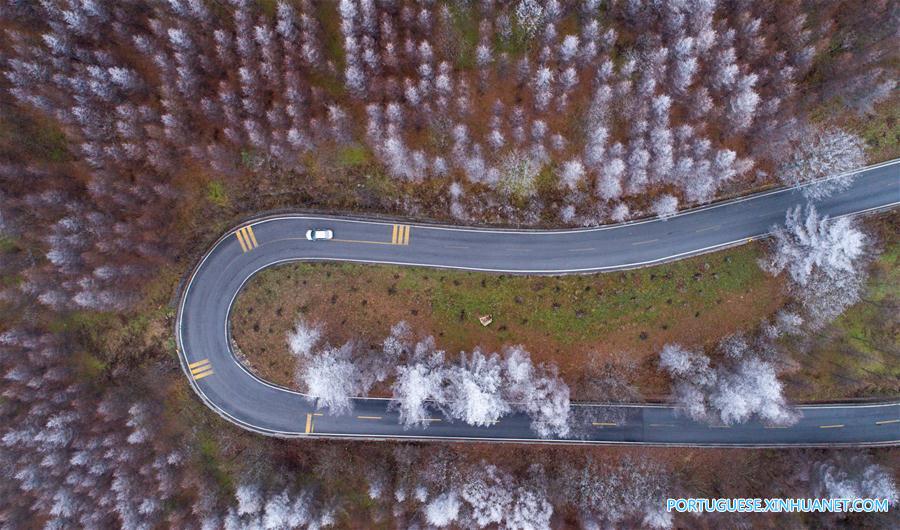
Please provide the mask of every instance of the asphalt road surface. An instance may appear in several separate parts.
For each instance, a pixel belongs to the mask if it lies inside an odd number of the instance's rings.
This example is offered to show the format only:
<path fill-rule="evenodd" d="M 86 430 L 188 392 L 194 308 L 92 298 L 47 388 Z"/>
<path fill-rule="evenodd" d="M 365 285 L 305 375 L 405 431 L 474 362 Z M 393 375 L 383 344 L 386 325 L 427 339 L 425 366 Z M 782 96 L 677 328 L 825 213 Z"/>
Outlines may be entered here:
<path fill-rule="evenodd" d="M 284 262 L 302 260 L 348 261 L 533 274 L 560 274 L 628 269 L 673 260 L 735 245 L 766 235 L 773 225 L 783 223 L 786 210 L 806 201 L 800 188 L 776 190 L 684 212 L 666 220 L 649 220 L 591 229 L 549 231 L 478 229 L 305 215 L 282 215 L 248 222 L 220 238 L 196 268 L 183 289 L 175 328 L 182 366 L 192 386 L 205 403 L 224 418 L 246 429 L 274 436 L 316 436 L 379 439 L 424 439 L 714 446 L 787 446 L 900 444 L 900 401 L 876 404 L 840 404 L 800 407 L 801 420 L 789 428 L 775 428 L 755 422 L 729 427 L 717 427 L 689 421 L 669 406 L 573 404 L 573 415 L 580 418 L 573 438 L 543 441 L 531 431 L 527 415 L 509 415 L 489 427 L 473 427 L 435 413 L 427 427 L 407 429 L 398 424 L 396 412 L 389 409 L 387 399 L 355 398 L 353 414 L 338 416 L 315 409 L 305 395 L 259 380 L 240 364 L 230 348 L 229 311 L 244 283 L 260 270 Z M 890 208 L 900 204 L 900 159 L 863 169 L 849 189 L 815 204 L 820 212 L 836 217 Z M 311 242 L 304 238 L 309 228 L 333 229 L 333 241 Z"/>

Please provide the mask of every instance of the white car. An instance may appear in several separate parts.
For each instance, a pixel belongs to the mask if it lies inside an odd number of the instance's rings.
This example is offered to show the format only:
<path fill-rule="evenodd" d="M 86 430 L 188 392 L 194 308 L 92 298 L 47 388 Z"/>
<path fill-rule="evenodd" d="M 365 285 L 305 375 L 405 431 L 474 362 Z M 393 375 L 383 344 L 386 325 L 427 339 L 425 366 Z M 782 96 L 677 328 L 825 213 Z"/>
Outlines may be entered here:
<path fill-rule="evenodd" d="M 329 229 L 311 229 L 306 232 L 306 238 L 311 241 L 327 240 L 331 240 L 333 237 L 333 231 Z"/>

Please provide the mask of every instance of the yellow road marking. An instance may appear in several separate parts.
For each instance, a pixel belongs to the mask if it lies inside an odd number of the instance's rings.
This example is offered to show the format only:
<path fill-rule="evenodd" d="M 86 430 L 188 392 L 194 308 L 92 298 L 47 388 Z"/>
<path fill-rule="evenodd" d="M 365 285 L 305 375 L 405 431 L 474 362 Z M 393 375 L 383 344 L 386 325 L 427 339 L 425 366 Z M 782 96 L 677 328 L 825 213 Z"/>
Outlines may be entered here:
<path fill-rule="evenodd" d="M 313 414 L 309 413 L 308 412 L 306 422 L 305 433 L 308 434 L 312 432 L 312 420 Z"/>
<path fill-rule="evenodd" d="M 411 227 L 409 225 L 395 224 L 392 227 L 392 233 L 391 244 L 396 245 L 408 245 L 410 237 L 410 231 Z"/>
<path fill-rule="evenodd" d="M 649 427 L 674 427 L 674 424 L 649 424 Z"/>
<path fill-rule="evenodd" d="M 213 371 L 212 367 L 208 367 L 207 371 L 201 371 L 194 374 L 194 379 L 197 380 L 201 379 L 210 375 L 214 374 L 214 369 Z"/>
<path fill-rule="evenodd" d="M 357 416 L 358 419 L 373 420 L 379 420 L 383 418 L 380 416 Z"/>
<path fill-rule="evenodd" d="M 193 369 L 191 371 L 192 375 L 196 375 L 209 369 L 213 369 L 211 365 L 207 364 Z"/>
<path fill-rule="evenodd" d="M 396 243 L 394 243 L 379 241 L 355 240 L 341 239 L 332 239 L 331 241 L 335 242 L 352 243 L 368 244 L 385 245 L 392 245 Z"/>
<path fill-rule="evenodd" d="M 641 245 L 653 243 L 659 241 L 659 239 L 655 239 L 651 240 L 643 241 L 632 243 L 632 246 L 636 246 Z"/>
<path fill-rule="evenodd" d="M 834 425 L 822 425 L 818 427 L 825 429 L 834 428 L 841 428 L 845 426 L 844 424 L 836 424 Z"/>
<path fill-rule="evenodd" d="M 790 428 L 787 426 L 764 426 L 765 429 L 785 429 Z"/>
<path fill-rule="evenodd" d="M 900 419 L 893 419 L 895 420 L 890 420 L 876 421 L 875 424 L 878 425 L 891 424 L 896 423 L 900 423 Z"/>
<path fill-rule="evenodd" d="M 241 230 L 237 230 L 235 234 L 239 242 L 243 252 L 245 252 L 245 253 L 249 250 L 243 238 L 243 236 Z"/>
<path fill-rule="evenodd" d="M 718 229 L 720 226 L 721 225 L 716 225 L 714 226 L 708 227 L 696 230 L 695 233 L 700 233 L 706 231 Z"/>
<path fill-rule="evenodd" d="M 251 240 L 254 248 L 258 246 L 258 243 L 255 237 L 255 235 L 252 229 L 252 226 L 248 225 L 245 229 L 246 230 L 245 234 L 245 238 L 249 233 L 250 242 Z"/>
<path fill-rule="evenodd" d="M 710 428 L 731 428 L 731 426 L 725 425 L 710 425 Z"/>
<path fill-rule="evenodd" d="M 595 426 L 616 426 L 619 424 L 607 422 L 592 422 L 592 425 Z"/>
<path fill-rule="evenodd" d="M 235 234 L 240 244 L 242 249 L 245 253 L 257 247 L 258 247 L 258 242 L 250 224 L 236 231 Z"/>
<path fill-rule="evenodd" d="M 189 368 L 194 368 L 199 365 L 208 363 L 209 362 L 208 359 L 204 359 L 199 361 L 198 361 L 188 364 Z"/>
<path fill-rule="evenodd" d="M 192 375 L 196 375 L 209 369 L 213 369 L 208 359 L 198 363 L 197 365 L 190 369 L 192 374 Z"/>
<path fill-rule="evenodd" d="M 313 416 L 323 416 L 323 413 L 313 413 Z"/>
<path fill-rule="evenodd" d="M 427 419 L 423 419 L 423 421 L 430 422 L 438 422 L 442 421 L 441 419 L 437 418 L 425 418 Z"/>

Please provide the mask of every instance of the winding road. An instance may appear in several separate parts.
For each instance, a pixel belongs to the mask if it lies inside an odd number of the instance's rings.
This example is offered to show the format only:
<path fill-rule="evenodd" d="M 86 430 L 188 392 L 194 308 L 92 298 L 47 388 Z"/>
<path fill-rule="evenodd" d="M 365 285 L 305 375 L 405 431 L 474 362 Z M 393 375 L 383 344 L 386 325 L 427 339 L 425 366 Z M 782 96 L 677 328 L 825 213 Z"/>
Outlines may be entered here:
<path fill-rule="evenodd" d="M 543 231 L 466 228 L 309 215 L 281 215 L 250 221 L 220 238 L 197 265 L 183 288 L 176 321 L 176 334 L 181 365 L 191 384 L 204 403 L 228 421 L 255 432 L 282 437 L 338 437 L 368 439 L 409 439 L 755 447 L 769 446 L 900 445 L 900 401 L 874 404 L 838 404 L 800 407 L 802 418 L 789 428 L 774 428 L 755 422 L 723 428 L 689 421 L 667 406 L 573 404 L 575 416 L 599 419 L 582 423 L 577 439 L 540 439 L 529 429 L 530 419 L 522 414 L 509 415 L 489 427 L 473 427 L 436 413 L 426 428 L 404 429 L 384 398 L 356 398 L 352 414 L 339 416 L 316 410 L 304 395 L 254 377 L 236 358 L 230 346 L 229 314 L 234 301 L 244 284 L 260 270 L 281 263 L 300 260 L 345 261 L 531 274 L 561 274 L 628 269 L 660 263 L 736 245 L 765 236 L 773 225 L 783 223 L 786 210 L 806 201 L 799 187 L 770 191 L 683 212 L 664 221 L 655 219 L 589 229 Z M 900 159 L 861 169 L 850 189 L 815 203 L 820 212 L 835 217 L 891 208 L 900 204 Z M 332 228 L 334 241 L 308 242 L 304 233 L 311 228 Z M 601 410 L 615 413 L 592 415 Z"/>

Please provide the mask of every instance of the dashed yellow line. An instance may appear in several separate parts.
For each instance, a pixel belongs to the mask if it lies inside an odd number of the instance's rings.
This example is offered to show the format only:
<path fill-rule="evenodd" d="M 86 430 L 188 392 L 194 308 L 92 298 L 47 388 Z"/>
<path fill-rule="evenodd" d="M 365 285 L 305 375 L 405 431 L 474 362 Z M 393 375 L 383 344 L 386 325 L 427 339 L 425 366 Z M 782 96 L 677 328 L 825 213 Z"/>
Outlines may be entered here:
<path fill-rule="evenodd" d="M 313 414 L 309 413 L 307 415 L 305 430 L 305 433 L 308 434 L 312 433 L 313 427 Z"/>
<path fill-rule="evenodd" d="M 675 425 L 673 424 L 662 424 L 652 423 L 647 426 L 652 427 L 675 427 Z"/>
<path fill-rule="evenodd" d="M 248 225 L 234 232 L 236 237 L 241 246 L 243 252 L 245 253 L 258 247 L 258 242 L 251 226 Z"/>
<path fill-rule="evenodd" d="M 878 425 L 883 425 L 887 424 L 900 423 L 900 419 L 892 419 L 894 420 L 890 420 L 876 421 L 875 424 Z"/>
<path fill-rule="evenodd" d="M 617 423 L 605 422 L 592 422 L 593 427 L 594 426 L 615 426 L 619 425 Z"/>
<path fill-rule="evenodd" d="M 357 416 L 358 419 L 371 420 L 379 420 L 383 418 L 380 416 Z"/>
<path fill-rule="evenodd" d="M 824 429 L 837 428 L 842 428 L 846 426 L 843 424 L 835 424 L 833 425 L 822 425 L 818 427 Z"/>

